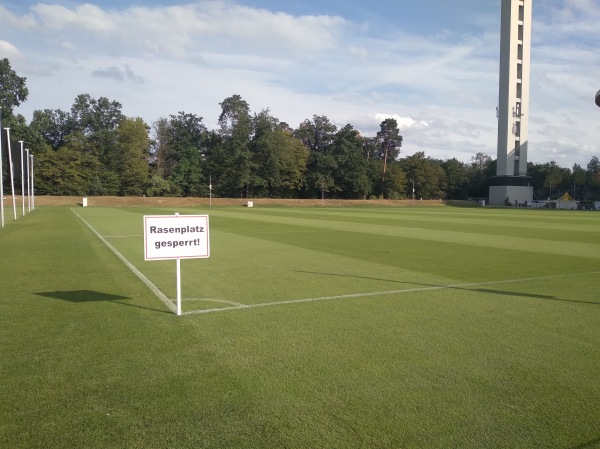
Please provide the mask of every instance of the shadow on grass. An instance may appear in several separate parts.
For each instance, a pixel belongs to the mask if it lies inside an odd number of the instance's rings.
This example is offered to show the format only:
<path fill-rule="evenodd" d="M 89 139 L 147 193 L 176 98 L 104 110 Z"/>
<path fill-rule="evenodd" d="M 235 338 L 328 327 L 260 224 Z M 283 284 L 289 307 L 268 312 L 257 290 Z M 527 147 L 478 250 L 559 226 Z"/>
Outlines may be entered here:
<path fill-rule="evenodd" d="M 112 302 L 125 306 L 134 307 L 157 312 L 170 313 L 170 312 L 163 310 L 147 307 L 121 302 L 119 301 L 133 299 L 129 297 L 88 290 L 73 290 L 69 291 L 63 291 L 41 292 L 37 293 L 37 295 L 48 298 L 57 299 L 74 303 L 78 303 L 99 302 L 103 301 Z"/>
<path fill-rule="evenodd" d="M 428 284 L 409 281 L 400 281 L 396 280 L 379 278 L 349 275 L 333 273 L 316 272 L 310 271 L 298 270 L 298 272 L 303 273 L 312 274 L 353 278 L 395 283 L 421 286 L 425 288 L 433 288 L 459 290 L 511 296 L 517 296 L 538 299 L 559 301 L 571 303 L 578 303 L 596 305 L 600 305 L 599 302 L 572 300 L 558 298 L 554 296 L 516 292 L 501 290 L 481 288 L 469 288 L 468 284 L 464 287 L 456 286 L 448 286 L 432 284 Z M 473 283 L 471 287 L 476 287 Z"/>

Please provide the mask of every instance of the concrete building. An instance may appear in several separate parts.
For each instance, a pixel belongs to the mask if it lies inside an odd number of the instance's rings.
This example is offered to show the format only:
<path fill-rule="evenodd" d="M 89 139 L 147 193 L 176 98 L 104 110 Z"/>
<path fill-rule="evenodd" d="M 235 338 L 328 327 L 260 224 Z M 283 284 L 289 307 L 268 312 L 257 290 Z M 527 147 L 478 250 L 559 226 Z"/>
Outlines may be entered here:
<path fill-rule="evenodd" d="M 501 0 L 501 30 L 499 88 L 499 102 L 497 111 L 498 121 L 497 165 L 496 177 L 492 180 L 489 190 L 489 204 L 504 204 L 507 200 L 511 204 L 531 204 L 533 197 L 533 188 L 527 175 L 528 121 L 529 103 L 530 59 L 532 9 L 532 0 Z"/>

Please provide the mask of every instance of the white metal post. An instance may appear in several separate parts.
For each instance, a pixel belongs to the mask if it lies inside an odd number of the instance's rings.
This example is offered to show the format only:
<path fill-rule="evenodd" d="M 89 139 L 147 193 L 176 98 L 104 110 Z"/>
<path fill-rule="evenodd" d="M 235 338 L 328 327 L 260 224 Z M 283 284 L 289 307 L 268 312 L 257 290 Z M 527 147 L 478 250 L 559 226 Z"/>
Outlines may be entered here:
<path fill-rule="evenodd" d="M 177 311 L 177 315 L 180 316 L 182 312 L 181 303 L 181 268 L 180 257 L 176 258 L 176 293 Z M 180 213 L 175 213 L 175 216 L 178 217 Z"/>
<path fill-rule="evenodd" d="M 29 149 L 25 149 L 26 153 L 27 173 L 27 192 L 28 202 L 27 200 L 28 206 L 28 212 L 31 212 L 31 186 L 30 181 L 31 177 L 30 164 L 30 160 Z"/>
<path fill-rule="evenodd" d="M 25 216 L 25 200 L 24 189 L 25 185 L 24 172 L 24 141 L 19 141 L 20 145 L 20 151 L 21 173 L 21 185 L 22 207 L 22 216 Z"/>
<path fill-rule="evenodd" d="M 5 128 L 7 134 L 8 150 L 9 159 L 9 163 L 11 182 L 11 192 L 12 196 L 13 210 L 14 220 L 17 220 L 16 207 L 16 203 L 14 189 L 14 170 L 13 166 L 11 146 L 10 135 L 10 128 Z"/>
<path fill-rule="evenodd" d="M 181 300 L 181 269 L 180 258 L 176 258 L 176 275 L 177 291 L 176 296 L 177 294 L 177 314 L 179 317 L 182 313 Z"/>
<path fill-rule="evenodd" d="M 34 176 L 33 172 L 34 166 L 34 157 L 35 156 L 31 155 L 31 192 L 32 210 L 36 209 L 35 208 L 35 204 L 34 185 Z"/>

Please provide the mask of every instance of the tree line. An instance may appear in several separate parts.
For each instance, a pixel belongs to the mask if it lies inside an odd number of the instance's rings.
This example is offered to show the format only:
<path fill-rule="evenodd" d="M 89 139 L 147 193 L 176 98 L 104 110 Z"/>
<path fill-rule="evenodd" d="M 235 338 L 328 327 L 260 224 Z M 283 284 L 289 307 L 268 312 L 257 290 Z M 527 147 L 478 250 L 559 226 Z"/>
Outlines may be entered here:
<path fill-rule="evenodd" d="M 238 94 L 223 99 L 217 129 L 208 130 L 199 115 L 183 112 L 161 118 L 149 125 L 140 118 L 125 117 L 120 102 L 103 97 L 93 98 L 88 94 L 77 95 L 69 111 L 54 109 L 35 110 L 31 122 L 12 110 L 28 98 L 26 78 L 18 76 L 12 69 L 7 58 L 0 61 L 0 109 L 3 127 L 10 127 L 15 140 L 24 140 L 35 158 L 35 183 L 37 195 L 204 196 L 210 195 L 224 197 L 316 198 L 363 199 L 376 198 L 397 199 L 415 197 L 426 199 L 462 199 L 487 197 L 489 184 L 496 172 L 496 161 L 486 154 L 476 152 L 468 163 L 455 158 L 443 160 L 427 157 L 424 151 L 401 157 L 403 139 L 396 121 L 391 118 L 382 121 L 375 137 L 365 137 L 349 123 L 339 129 L 325 116 L 315 115 L 305 120 L 295 129 L 273 116 L 268 109 L 253 113 L 248 103 Z M 600 199 L 600 161 L 594 156 L 585 168 L 575 164 L 572 169 L 559 167 L 555 162 L 528 165 L 528 173 L 537 199 L 557 198 L 567 191 L 578 200 Z"/>

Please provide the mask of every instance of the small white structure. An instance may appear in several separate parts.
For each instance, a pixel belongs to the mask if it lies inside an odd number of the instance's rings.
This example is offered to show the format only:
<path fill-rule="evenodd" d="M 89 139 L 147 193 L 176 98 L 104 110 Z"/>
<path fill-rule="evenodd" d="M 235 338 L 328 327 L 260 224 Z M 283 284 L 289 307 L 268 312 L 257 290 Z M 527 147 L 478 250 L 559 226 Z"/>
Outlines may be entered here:
<path fill-rule="evenodd" d="M 577 201 L 571 200 L 562 200 L 558 199 L 560 200 L 556 200 L 555 205 L 556 205 L 556 209 L 570 209 L 574 210 L 578 208 L 578 206 Z"/>
<path fill-rule="evenodd" d="M 560 199 L 556 200 L 555 205 L 556 209 L 570 209 L 574 210 L 578 209 L 578 203 L 567 193 L 565 193 Z"/>

